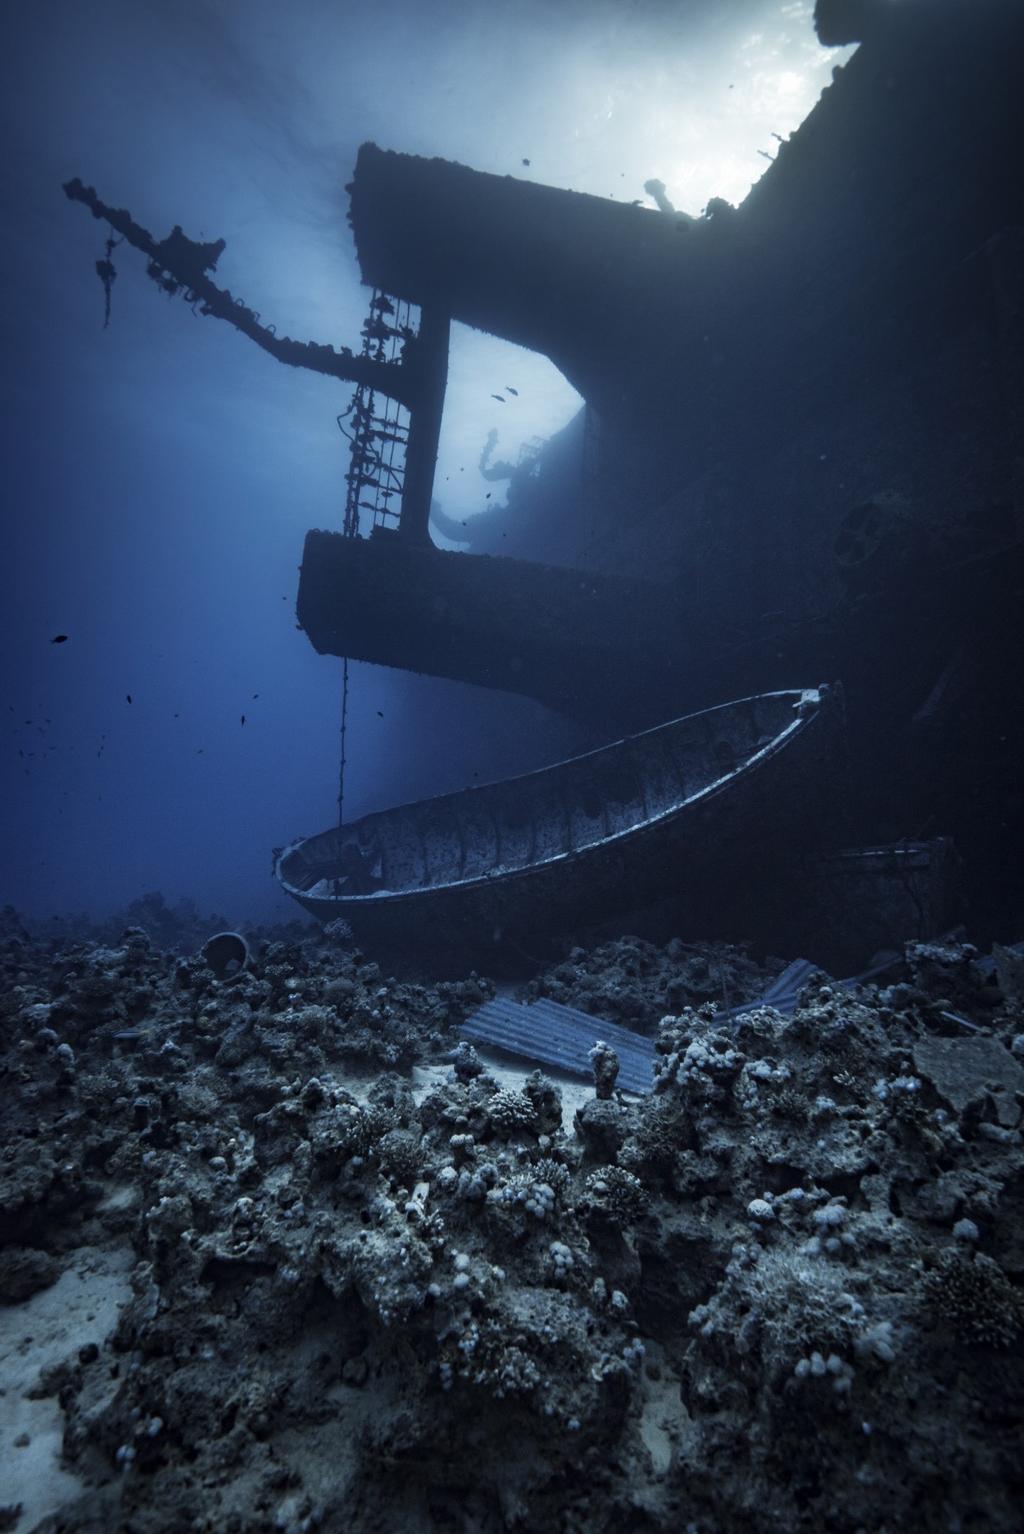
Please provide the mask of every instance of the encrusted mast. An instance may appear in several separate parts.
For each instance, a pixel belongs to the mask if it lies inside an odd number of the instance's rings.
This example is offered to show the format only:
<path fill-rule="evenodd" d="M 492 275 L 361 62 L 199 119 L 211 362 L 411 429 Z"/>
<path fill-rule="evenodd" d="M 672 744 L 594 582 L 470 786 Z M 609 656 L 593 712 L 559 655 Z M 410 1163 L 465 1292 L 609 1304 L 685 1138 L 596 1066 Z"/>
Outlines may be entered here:
<path fill-rule="evenodd" d="M 95 190 L 76 178 L 63 185 L 68 198 L 81 203 L 127 242 L 150 258 L 146 272 L 171 296 L 180 294 L 201 313 L 226 320 L 279 361 L 351 383 L 394 400 L 409 412 L 400 517 L 394 531 L 414 541 L 425 541 L 447 373 L 449 329 L 447 316 L 431 308 L 421 311 L 418 333 L 408 326 L 402 331 L 398 360 L 383 360 L 365 348 L 359 355 L 347 348 L 278 336 L 274 326 L 263 324 L 260 315 L 210 278 L 224 249 L 226 241 L 196 242 L 177 226 L 159 242 L 125 210 L 112 208 L 101 200 Z M 116 274 L 110 255 L 115 243 L 112 235 L 98 270 L 107 292 L 108 316 L 110 286 Z"/>

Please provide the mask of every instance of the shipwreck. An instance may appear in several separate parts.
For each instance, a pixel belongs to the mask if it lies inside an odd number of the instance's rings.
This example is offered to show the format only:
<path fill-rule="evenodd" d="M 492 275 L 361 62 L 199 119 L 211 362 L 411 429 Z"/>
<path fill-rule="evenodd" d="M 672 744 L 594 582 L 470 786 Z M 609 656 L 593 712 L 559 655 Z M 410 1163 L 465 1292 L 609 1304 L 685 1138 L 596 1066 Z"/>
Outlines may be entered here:
<path fill-rule="evenodd" d="M 1024 498 L 1024 195 L 1016 168 L 1024 116 L 1019 78 L 1024 13 L 1012 6 L 818 1 L 820 40 L 861 44 L 739 208 L 714 200 L 699 219 L 613 201 L 363 145 L 348 193 L 360 274 L 373 295 L 358 352 L 284 339 L 212 279 L 222 244 L 197 245 L 178 230 L 160 242 L 76 180 L 65 190 L 147 255 L 156 282 L 237 327 L 278 359 L 356 385 L 345 423 L 353 445 L 343 526 L 308 533 L 296 611 L 315 650 L 528 695 L 603 732 L 619 762 L 671 725 L 738 700 L 840 682 L 845 700 L 846 766 L 828 765 L 809 794 L 797 751 L 773 755 L 772 790 L 746 825 L 746 856 L 710 857 L 747 793 L 744 771 L 700 809 L 700 834 L 680 858 L 676 813 L 688 794 L 649 799 L 632 783 L 625 818 L 643 844 L 644 878 L 590 880 L 587 869 L 622 855 L 615 803 L 596 767 L 585 791 L 601 833 L 573 841 L 571 807 L 559 834 L 540 816 L 561 870 L 556 895 L 538 857 L 501 858 L 502 818 L 539 826 L 521 802 L 587 778 L 586 758 L 550 769 L 540 788 L 501 784 L 369 817 L 290 846 L 275 861 L 284 888 L 317 915 L 343 914 L 373 938 L 397 911 L 432 934 L 492 946 L 497 932 L 575 934 L 628 912 L 640 926 L 646 901 L 696 920 L 685 864 L 700 866 L 708 934 L 786 942 L 859 963 L 869 937 L 923 935 L 962 914 L 980 934 L 1012 936 L 1022 912 L 1022 673 L 1019 636 Z M 510 487 L 507 508 L 470 522 L 458 553 L 433 544 L 431 499 L 453 321 L 473 326 L 549 356 L 586 402 L 579 416 Z M 897 896 L 898 917 L 861 921 L 866 908 Z"/>

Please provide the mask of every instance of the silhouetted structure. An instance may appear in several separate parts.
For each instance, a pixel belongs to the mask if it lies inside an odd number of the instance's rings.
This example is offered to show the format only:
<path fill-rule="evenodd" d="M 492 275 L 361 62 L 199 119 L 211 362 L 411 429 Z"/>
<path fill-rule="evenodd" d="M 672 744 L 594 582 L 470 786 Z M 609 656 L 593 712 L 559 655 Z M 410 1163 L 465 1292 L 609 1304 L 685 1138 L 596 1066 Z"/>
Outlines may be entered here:
<path fill-rule="evenodd" d="M 714 199 L 698 220 L 363 146 L 349 191 L 361 274 L 375 291 L 362 354 L 281 338 L 209 278 L 221 249 L 174 233 L 161 244 L 76 181 L 65 189 L 150 256 L 150 273 L 164 287 L 237 326 L 277 358 L 357 383 L 348 533 L 369 486 L 377 504 L 371 538 L 312 531 L 305 542 L 298 616 L 317 649 L 529 694 L 602 726 L 606 738 L 746 694 L 841 678 L 849 705 L 854 833 L 871 842 L 952 833 L 968 865 L 976 918 L 1021 919 L 1022 694 L 1019 640 L 1024 462 L 1024 180 L 1020 177 L 1024 8 L 997 0 L 820 0 L 815 17 L 823 41 L 862 43 L 739 209 Z M 547 354 L 587 400 L 582 427 L 562 434 L 512 485 L 500 560 L 431 548 L 427 529 L 453 319 Z M 498 547 L 493 513 L 469 533 L 470 547 Z M 378 451 L 389 436 L 402 448 L 400 473 Z"/>
<path fill-rule="evenodd" d="M 586 621 L 620 659 L 576 690 L 577 704 L 592 717 L 597 692 L 609 734 L 754 690 L 837 676 L 847 685 L 858 827 L 866 840 L 953 832 L 973 874 L 975 900 L 997 908 L 1020 898 L 1022 717 L 1019 655 L 1024 399 L 1022 352 L 1024 222 L 1019 159 L 1024 125 L 1019 77 L 1024 11 L 1003 3 L 822 4 L 817 21 L 826 39 L 863 42 L 739 209 L 717 203 L 698 221 L 363 146 L 351 188 L 351 218 L 365 281 L 548 355 L 588 401 L 590 466 L 522 493 L 501 551 L 542 558 L 566 527 L 578 529 L 576 565 L 661 585 L 653 600 L 586 602 Z M 334 621 L 365 658 L 521 690 L 547 701 L 567 693 L 550 653 L 510 682 L 508 635 L 515 614 L 533 610 L 539 630 L 558 621 L 551 568 L 498 560 L 485 575 L 471 556 L 434 553 L 410 581 L 407 555 L 393 542 L 339 552 L 327 538 L 306 544 L 299 612 L 319 649 Z M 577 603 L 563 602 L 566 649 L 579 642 L 582 672 L 591 660 Z M 440 646 L 430 593 L 441 598 L 459 643 Z M 378 600 L 391 605 L 387 634 L 369 611 Z M 361 611 L 343 612 L 358 567 Z M 545 496 L 546 525 L 529 519 L 531 497 Z"/>

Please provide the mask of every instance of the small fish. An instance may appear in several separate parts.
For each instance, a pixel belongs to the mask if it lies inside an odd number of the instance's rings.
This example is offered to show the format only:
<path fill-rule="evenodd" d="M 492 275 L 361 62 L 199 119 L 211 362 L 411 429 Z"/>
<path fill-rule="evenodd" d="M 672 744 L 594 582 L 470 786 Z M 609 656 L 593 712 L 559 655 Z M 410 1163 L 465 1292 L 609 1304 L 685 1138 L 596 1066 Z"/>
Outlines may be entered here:
<path fill-rule="evenodd" d="M 523 166 L 530 166 L 531 162 L 529 158 L 524 157 L 521 162 Z"/>
<path fill-rule="evenodd" d="M 485 499 L 489 499 L 493 496 L 491 492 L 487 492 L 485 496 Z"/>
<path fill-rule="evenodd" d="M 491 398 L 497 401 L 502 403 L 506 402 L 502 395 L 492 393 Z"/>
<path fill-rule="evenodd" d="M 518 397 L 519 392 L 515 387 L 511 386 L 505 386 L 506 392 L 514 396 Z"/>
<path fill-rule="evenodd" d="M 131 693 L 126 693 L 126 700 L 129 705 L 131 705 L 133 701 Z"/>
<path fill-rule="evenodd" d="M 258 693 L 254 693 L 251 697 L 255 700 L 258 699 L 260 695 Z"/>
<path fill-rule="evenodd" d="M 53 644 L 62 644 L 67 642 L 69 636 L 65 634 L 58 634 L 52 638 L 50 642 Z"/>
<path fill-rule="evenodd" d="M 246 715 L 243 713 L 241 716 L 241 726 L 245 727 L 246 721 Z"/>
<path fill-rule="evenodd" d="M 378 709 L 376 712 L 377 712 L 378 717 L 383 718 L 384 718 L 384 715 L 382 711 Z"/>

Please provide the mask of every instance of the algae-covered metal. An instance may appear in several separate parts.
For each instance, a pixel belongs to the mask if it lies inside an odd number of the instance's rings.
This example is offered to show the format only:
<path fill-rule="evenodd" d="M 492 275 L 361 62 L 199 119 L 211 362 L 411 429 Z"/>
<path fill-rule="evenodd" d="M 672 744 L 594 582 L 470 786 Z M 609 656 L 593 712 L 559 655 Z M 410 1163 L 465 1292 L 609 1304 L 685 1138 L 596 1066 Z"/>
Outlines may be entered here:
<path fill-rule="evenodd" d="M 379 950 L 429 957 L 469 952 L 486 964 L 508 949 L 530 950 L 552 938 L 668 898 L 703 936 L 720 927 L 767 878 L 821 842 L 836 818 L 843 711 L 838 688 L 765 693 L 684 717 L 597 750 L 519 777 L 377 812 L 290 845 L 275 857 L 275 872 L 285 891 L 322 922 L 344 917 L 361 941 Z"/>

